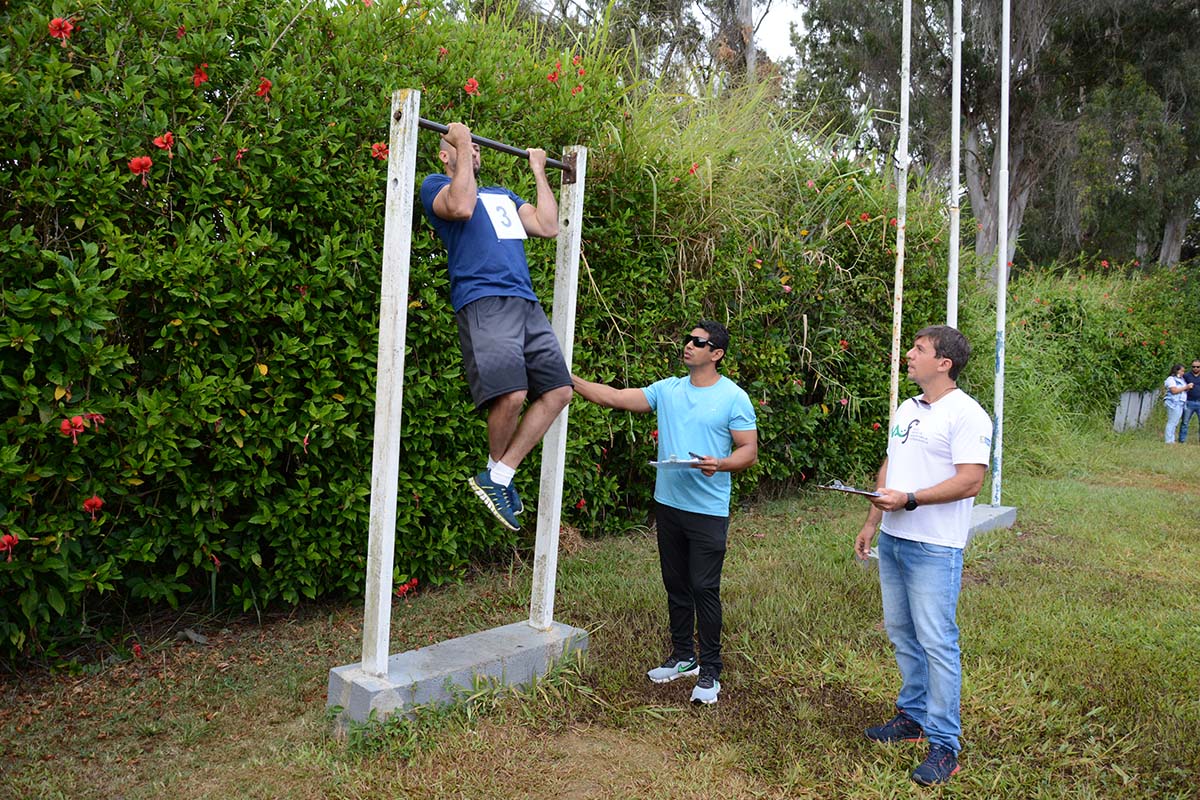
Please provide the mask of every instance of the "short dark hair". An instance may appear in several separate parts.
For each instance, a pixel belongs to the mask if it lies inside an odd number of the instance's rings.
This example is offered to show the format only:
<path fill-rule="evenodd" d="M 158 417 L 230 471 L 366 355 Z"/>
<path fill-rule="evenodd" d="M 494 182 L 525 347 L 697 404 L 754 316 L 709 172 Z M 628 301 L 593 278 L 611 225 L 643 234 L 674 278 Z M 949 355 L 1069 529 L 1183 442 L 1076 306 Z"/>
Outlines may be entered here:
<path fill-rule="evenodd" d="M 936 325 L 923 328 L 916 333 L 914 339 L 925 338 L 933 344 L 936 357 L 949 359 L 953 362 L 948 374 L 951 380 L 956 380 L 961 371 L 968 363 L 971 352 L 971 347 L 965 336 L 955 328 L 947 325 Z"/>
<path fill-rule="evenodd" d="M 702 320 L 697 323 L 695 327 L 705 330 L 708 335 L 709 340 L 713 349 L 721 349 L 727 353 L 730 341 L 730 335 L 728 329 L 720 323 L 712 320 Z M 724 358 L 724 353 L 719 361 Z"/>
<path fill-rule="evenodd" d="M 1186 368 L 1183 366 L 1185 365 L 1176 363 L 1171 369 L 1169 376 L 1173 376 L 1177 372 Z"/>

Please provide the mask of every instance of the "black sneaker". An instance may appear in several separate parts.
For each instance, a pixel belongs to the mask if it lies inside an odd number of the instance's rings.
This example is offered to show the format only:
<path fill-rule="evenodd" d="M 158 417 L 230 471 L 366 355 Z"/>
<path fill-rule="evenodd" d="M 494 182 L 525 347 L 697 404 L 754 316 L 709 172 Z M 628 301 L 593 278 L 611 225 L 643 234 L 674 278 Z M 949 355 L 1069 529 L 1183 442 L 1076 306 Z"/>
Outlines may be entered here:
<path fill-rule="evenodd" d="M 924 731 L 920 725 L 902 712 L 895 715 L 890 721 L 882 725 L 868 728 L 864 731 L 866 737 L 874 741 L 888 743 L 902 741 L 921 741 L 924 737 Z"/>
<path fill-rule="evenodd" d="M 960 769 L 955 752 L 949 748 L 935 744 L 931 744 L 929 753 L 924 762 L 917 767 L 911 775 L 911 779 L 920 786 L 937 786 L 947 783 Z"/>
<path fill-rule="evenodd" d="M 694 704 L 712 705 L 716 703 L 721 686 L 715 670 L 701 666 L 697 683 L 693 690 L 690 701 Z"/>

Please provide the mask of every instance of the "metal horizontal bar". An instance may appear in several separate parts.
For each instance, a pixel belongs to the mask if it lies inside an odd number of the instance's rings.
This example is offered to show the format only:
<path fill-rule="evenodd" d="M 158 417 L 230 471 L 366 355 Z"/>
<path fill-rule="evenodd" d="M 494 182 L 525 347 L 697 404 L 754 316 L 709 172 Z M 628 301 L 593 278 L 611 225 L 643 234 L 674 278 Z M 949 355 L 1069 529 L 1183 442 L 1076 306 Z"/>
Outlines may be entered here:
<path fill-rule="evenodd" d="M 527 150 L 510 145 L 485 137 L 471 134 L 472 141 L 481 146 L 500 151 L 508 154 L 528 158 Z M 448 126 L 428 120 L 420 117 L 418 124 L 420 128 L 437 132 L 444 135 L 448 130 Z M 571 167 L 563 162 L 552 158 L 547 158 L 546 166 L 566 171 L 571 171 Z"/>

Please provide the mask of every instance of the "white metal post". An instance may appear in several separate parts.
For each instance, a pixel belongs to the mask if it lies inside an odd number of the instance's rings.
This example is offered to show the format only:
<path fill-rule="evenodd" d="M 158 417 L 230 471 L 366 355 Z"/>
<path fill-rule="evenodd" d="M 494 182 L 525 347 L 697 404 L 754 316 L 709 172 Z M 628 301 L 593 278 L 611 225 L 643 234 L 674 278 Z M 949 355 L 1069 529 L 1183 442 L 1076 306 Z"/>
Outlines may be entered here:
<path fill-rule="evenodd" d="M 382 268 L 370 516 L 361 669 L 371 675 L 386 676 L 389 653 L 392 579 L 395 545 L 395 527 L 411 245 L 411 232 L 416 162 L 420 93 L 415 90 L 398 90 L 392 95 Z"/>
<path fill-rule="evenodd" d="M 900 133 L 896 152 L 897 182 L 898 193 L 897 208 L 896 259 L 894 282 L 893 331 L 890 374 L 889 428 L 898 404 L 900 344 L 902 318 L 907 202 L 907 188 L 909 160 L 908 146 L 909 132 L 909 100 L 911 77 L 910 65 L 911 51 L 911 0 L 903 0 L 902 62 L 901 66 Z"/>
<path fill-rule="evenodd" d="M 553 622 L 559 533 L 561 518 L 569 405 L 551 425 L 544 437 L 529 622 L 535 629 L 548 630 Z M 567 184 L 565 172 L 559 200 L 559 222 L 552 324 L 569 369 L 573 362 L 573 348 L 587 151 L 583 146 L 566 149 L 563 160 L 574 159 L 574 182 Z"/>
<path fill-rule="evenodd" d="M 960 183 L 961 73 L 962 15 L 962 0 L 954 0 L 952 16 L 952 84 L 950 184 L 948 201 L 949 217 L 949 250 L 946 324 L 957 328 L 958 306 L 960 231 Z"/>
<path fill-rule="evenodd" d="M 1001 56 L 1001 88 L 1000 139 L 997 145 L 1000 149 L 999 176 L 995 185 L 998 207 L 996 306 L 994 413 L 992 505 L 999 506 L 1001 501 L 1003 441 L 1003 425 L 1006 307 L 1008 275 L 1008 214 L 1009 192 L 1008 158 L 1010 50 L 1010 0 L 1003 0 L 1002 9 Z"/>

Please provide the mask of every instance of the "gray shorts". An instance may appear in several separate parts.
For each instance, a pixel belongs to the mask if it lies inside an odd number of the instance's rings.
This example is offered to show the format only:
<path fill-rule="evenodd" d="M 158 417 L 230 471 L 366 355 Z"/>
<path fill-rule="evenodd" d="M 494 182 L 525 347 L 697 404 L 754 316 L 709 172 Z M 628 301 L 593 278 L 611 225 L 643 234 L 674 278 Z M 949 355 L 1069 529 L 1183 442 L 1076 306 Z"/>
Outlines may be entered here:
<path fill-rule="evenodd" d="M 530 401 L 553 389 L 572 385 L 571 375 L 546 315 L 537 302 L 515 297 L 484 297 L 469 303 L 456 314 L 461 348 L 472 398 L 477 408 L 484 408 L 496 397 L 518 391 L 527 391 Z"/>

